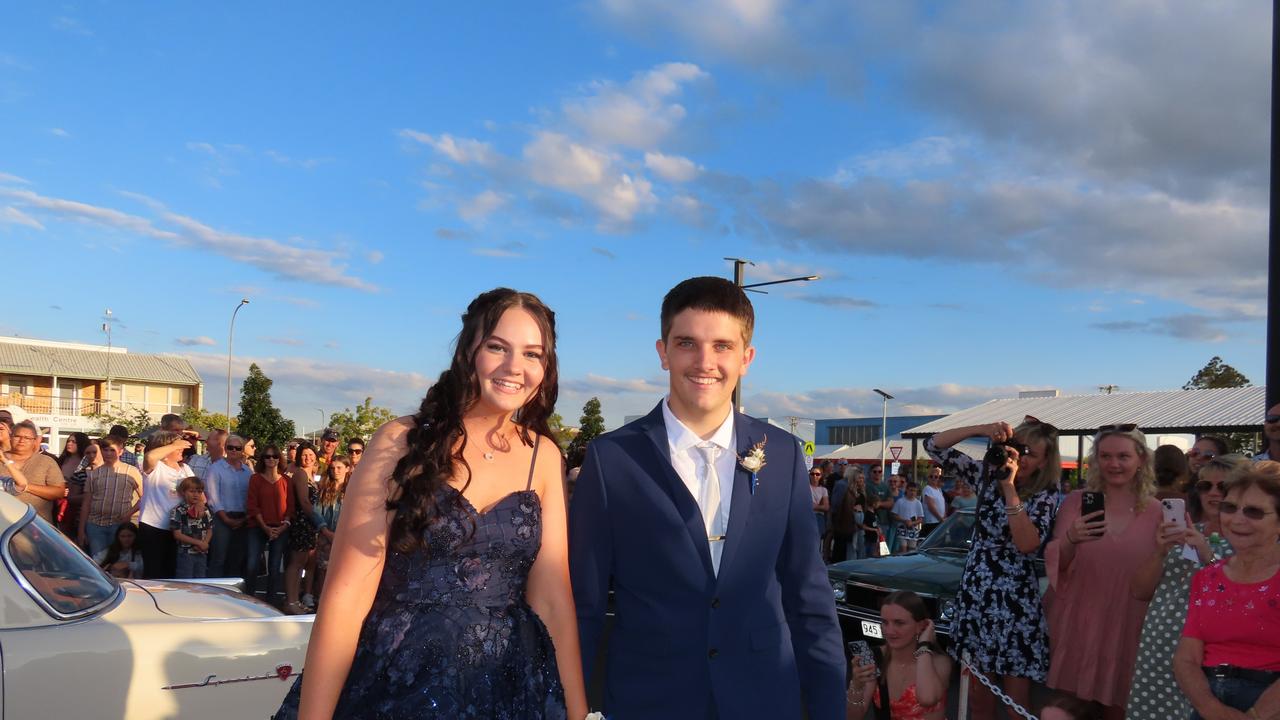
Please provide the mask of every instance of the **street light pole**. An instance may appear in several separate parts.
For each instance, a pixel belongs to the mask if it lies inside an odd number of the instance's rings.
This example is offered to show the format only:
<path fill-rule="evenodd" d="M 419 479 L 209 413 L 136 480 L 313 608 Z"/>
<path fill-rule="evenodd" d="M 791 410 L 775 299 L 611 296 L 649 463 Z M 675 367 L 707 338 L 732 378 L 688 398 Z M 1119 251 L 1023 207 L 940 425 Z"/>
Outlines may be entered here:
<path fill-rule="evenodd" d="M 882 471 L 882 482 L 884 477 L 884 469 L 886 457 L 887 439 L 887 404 L 888 400 L 893 399 L 893 396 L 877 388 L 873 388 L 874 392 L 878 394 L 882 397 L 882 430 L 881 437 L 882 443 L 880 463 Z"/>
<path fill-rule="evenodd" d="M 112 312 L 110 308 L 106 308 L 104 312 L 105 321 L 102 324 L 102 330 L 106 333 L 108 341 L 108 352 L 106 358 L 106 403 L 104 412 L 109 413 L 112 386 L 111 365 L 112 343 L 112 330 L 111 326 L 112 316 Z"/>
<path fill-rule="evenodd" d="M 321 421 L 319 428 L 317 431 L 317 443 L 319 440 L 319 436 L 327 425 L 327 418 L 323 410 L 324 409 L 317 408 L 317 411 L 320 413 Z"/>
<path fill-rule="evenodd" d="M 226 432 L 230 432 L 231 380 L 234 327 L 235 320 L 239 310 L 245 305 L 249 304 L 249 300 L 243 297 L 236 307 L 231 318 L 230 325 L 228 343 L 227 366 L 226 418 Z"/>
<path fill-rule="evenodd" d="M 814 275 L 748 284 L 744 284 L 745 274 L 745 265 L 756 265 L 752 261 L 740 258 L 726 257 L 722 259 L 734 262 L 734 283 L 743 290 L 766 294 L 767 291 L 755 289 L 760 287 L 795 282 L 815 281 L 821 279 L 819 275 Z M 740 377 L 738 384 L 734 388 L 732 401 L 735 409 L 739 412 L 744 412 L 741 401 L 742 381 Z"/>

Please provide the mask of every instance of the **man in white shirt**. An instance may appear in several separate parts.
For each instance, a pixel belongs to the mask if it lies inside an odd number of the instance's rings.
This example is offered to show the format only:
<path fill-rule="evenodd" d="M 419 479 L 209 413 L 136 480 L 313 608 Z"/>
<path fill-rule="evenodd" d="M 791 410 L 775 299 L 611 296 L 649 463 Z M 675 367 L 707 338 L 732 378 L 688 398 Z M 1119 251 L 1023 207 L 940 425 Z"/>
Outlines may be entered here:
<path fill-rule="evenodd" d="M 193 455 L 186 461 L 194 475 L 207 483 L 209 470 L 212 465 L 225 457 L 225 440 L 228 432 L 223 429 L 215 429 L 210 431 L 205 441 L 206 453 Z"/>
<path fill-rule="evenodd" d="M 617 717 L 767 719 L 806 716 L 812 720 L 835 720 L 845 718 L 845 662 L 832 592 L 822 563 L 801 448 L 792 434 L 734 411 L 731 394 L 756 354 L 751 342 L 755 314 L 743 291 L 727 279 L 704 277 L 680 282 L 663 300 L 657 354 L 669 377 L 669 393 L 646 417 L 595 439 L 588 447 L 570 509 L 570 565 L 587 687 L 603 671 L 606 710 Z M 611 584 L 615 620 L 606 654 L 600 649 Z"/>
<path fill-rule="evenodd" d="M 924 524 L 921 530 L 921 538 L 927 537 L 938 524 L 945 518 L 947 505 L 945 495 L 942 489 L 943 474 L 941 467 L 934 466 L 929 472 L 927 484 L 923 491 Z"/>

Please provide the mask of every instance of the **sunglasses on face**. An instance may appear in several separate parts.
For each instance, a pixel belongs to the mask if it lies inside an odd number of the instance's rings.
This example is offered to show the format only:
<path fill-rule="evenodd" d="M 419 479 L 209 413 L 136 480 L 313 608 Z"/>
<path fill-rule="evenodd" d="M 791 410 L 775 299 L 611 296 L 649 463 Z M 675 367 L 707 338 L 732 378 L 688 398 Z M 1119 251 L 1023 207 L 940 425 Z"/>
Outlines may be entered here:
<path fill-rule="evenodd" d="M 1138 427 L 1136 423 L 1125 423 L 1121 424 L 1112 424 L 1100 426 L 1097 431 L 1099 433 L 1114 432 L 1125 433 L 1134 431 Z"/>
<path fill-rule="evenodd" d="M 812 477 L 820 477 L 822 473 L 820 472 L 811 472 L 810 475 Z"/>
<path fill-rule="evenodd" d="M 1186 453 L 1190 457 L 1202 457 L 1206 459 L 1212 459 L 1218 456 L 1217 454 L 1211 451 L 1203 451 L 1193 448 Z"/>
<path fill-rule="evenodd" d="M 349 454 L 357 455 L 361 454 L 365 451 L 364 450 L 359 448 L 353 448 L 349 449 Z"/>
<path fill-rule="evenodd" d="M 226 448 L 227 451 L 242 451 L 244 446 L 239 445 L 227 445 Z"/>
<path fill-rule="evenodd" d="M 1268 515 L 1275 515 L 1276 511 L 1270 511 L 1254 506 L 1241 506 L 1236 503 L 1226 501 L 1222 501 L 1219 506 L 1220 513 L 1226 515 L 1233 515 L 1239 512 L 1243 513 L 1246 518 L 1253 520 L 1261 520 Z"/>
<path fill-rule="evenodd" d="M 273 454 L 266 454 L 262 456 L 262 459 L 267 460 L 279 460 L 281 456 Z"/>
<path fill-rule="evenodd" d="M 1215 488 L 1221 493 L 1226 493 L 1226 483 L 1223 481 L 1214 482 L 1206 480 L 1201 480 L 1195 484 L 1195 489 L 1201 493 L 1206 493 Z"/>

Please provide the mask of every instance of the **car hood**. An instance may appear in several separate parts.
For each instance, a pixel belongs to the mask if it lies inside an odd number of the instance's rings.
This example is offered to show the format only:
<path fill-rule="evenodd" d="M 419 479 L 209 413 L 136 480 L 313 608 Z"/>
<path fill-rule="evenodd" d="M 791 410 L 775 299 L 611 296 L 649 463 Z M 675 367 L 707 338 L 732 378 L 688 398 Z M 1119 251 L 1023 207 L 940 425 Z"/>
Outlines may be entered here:
<path fill-rule="evenodd" d="M 282 613 L 266 603 L 240 592 L 221 587 L 177 580 L 130 580 L 121 584 L 132 584 L 144 590 L 162 613 L 175 617 L 194 619 L 239 619 L 273 617 L 283 617 Z"/>
<path fill-rule="evenodd" d="M 957 591 L 962 577 L 966 558 L 961 554 L 928 552 L 847 561 L 830 566 L 829 573 L 832 578 L 933 595 L 952 595 Z"/>

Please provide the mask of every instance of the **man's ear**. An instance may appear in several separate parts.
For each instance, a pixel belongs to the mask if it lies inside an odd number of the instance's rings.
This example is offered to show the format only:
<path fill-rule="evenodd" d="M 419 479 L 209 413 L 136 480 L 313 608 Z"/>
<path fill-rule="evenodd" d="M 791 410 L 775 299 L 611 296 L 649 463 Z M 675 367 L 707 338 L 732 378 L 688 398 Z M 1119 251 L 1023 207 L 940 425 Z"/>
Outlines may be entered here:
<path fill-rule="evenodd" d="M 669 370 L 665 344 L 664 340 L 660 339 L 655 342 L 655 348 L 660 359 L 662 370 Z"/>
<path fill-rule="evenodd" d="M 744 358 L 741 373 L 741 375 L 747 375 L 750 365 L 754 359 L 756 351 L 754 346 L 748 345 L 744 351 Z"/>

